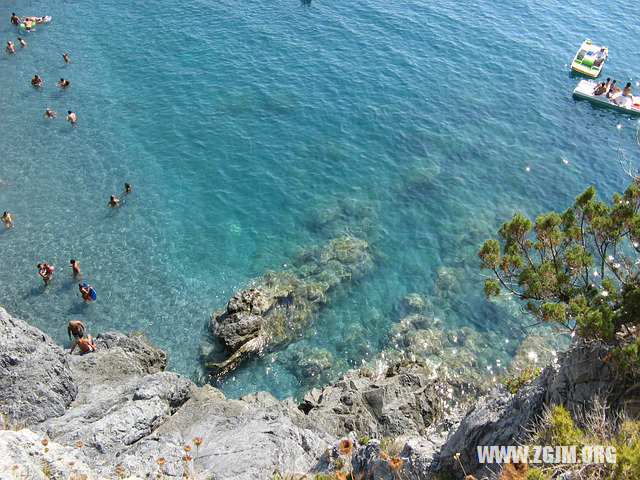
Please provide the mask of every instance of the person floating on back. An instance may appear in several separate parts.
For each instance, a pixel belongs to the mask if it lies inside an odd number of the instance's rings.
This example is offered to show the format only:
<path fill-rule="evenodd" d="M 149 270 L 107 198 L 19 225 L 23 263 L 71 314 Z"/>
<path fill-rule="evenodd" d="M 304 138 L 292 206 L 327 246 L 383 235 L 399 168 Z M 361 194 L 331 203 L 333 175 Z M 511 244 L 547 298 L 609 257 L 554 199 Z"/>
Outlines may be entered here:
<path fill-rule="evenodd" d="M 54 267 L 48 264 L 48 261 L 37 265 L 39 275 L 43 278 L 45 286 L 50 284 L 53 275 Z"/>
<path fill-rule="evenodd" d="M 0 219 L 4 224 L 8 227 L 12 226 L 13 221 L 12 216 L 8 211 L 5 211 Z"/>
<path fill-rule="evenodd" d="M 35 74 L 31 81 L 31 84 L 36 87 L 41 87 L 42 85 L 42 78 Z"/>
<path fill-rule="evenodd" d="M 70 63 L 70 60 L 66 53 L 63 53 L 62 56 L 63 58 L 66 63 Z"/>
<path fill-rule="evenodd" d="M 12 11 L 11 21 L 14 25 L 18 25 L 20 22 L 20 20 L 18 16 L 13 12 Z"/>
<path fill-rule="evenodd" d="M 52 110 L 48 108 L 46 108 L 44 115 L 45 116 L 48 118 L 52 119 L 56 117 L 57 113 L 57 112 Z"/>
<path fill-rule="evenodd" d="M 71 110 L 68 110 L 67 120 L 71 122 L 71 124 L 75 125 L 77 120 L 76 116 L 75 112 L 74 114 Z"/>
<path fill-rule="evenodd" d="M 108 204 L 108 206 L 115 207 L 119 206 L 119 199 L 116 198 L 115 195 L 111 195 Z"/>
<path fill-rule="evenodd" d="M 85 302 L 90 301 L 92 300 L 91 296 L 91 292 L 92 288 L 88 283 L 84 287 L 82 283 L 79 283 L 79 288 L 82 298 Z"/>
<path fill-rule="evenodd" d="M 15 53 L 15 50 L 13 42 L 9 41 L 7 41 L 7 45 L 5 48 L 5 49 L 7 52 L 8 53 Z"/>
<path fill-rule="evenodd" d="M 85 332 L 85 327 L 81 321 L 75 320 L 70 320 L 68 326 L 67 331 L 70 340 L 72 333 L 76 340 L 83 337 Z"/>
<path fill-rule="evenodd" d="M 79 265 L 76 259 L 71 259 L 69 265 L 71 269 L 72 267 L 72 274 L 74 278 L 81 276 L 81 271 L 80 273 Z"/>
<path fill-rule="evenodd" d="M 86 338 L 83 337 L 76 340 L 70 351 L 71 354 L 77 345 L 81 351 L 85 353 L 92 352 L 96 351 L 97 347 L 94 338 L 88 333 Z"/>

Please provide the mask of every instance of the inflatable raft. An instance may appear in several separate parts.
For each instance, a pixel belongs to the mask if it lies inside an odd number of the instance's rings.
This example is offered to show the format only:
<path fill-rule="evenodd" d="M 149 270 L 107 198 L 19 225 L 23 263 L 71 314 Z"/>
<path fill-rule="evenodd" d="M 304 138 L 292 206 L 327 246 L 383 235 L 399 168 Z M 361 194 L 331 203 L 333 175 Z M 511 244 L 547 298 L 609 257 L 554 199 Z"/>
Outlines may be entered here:
<path fill-rule="evenodd" d="M 581 80 L 573 92 L 575 98 L 588 100 L 594 104 L 614 109 L 629 114 L 640 114 L 640 97 L 636 96 L 631 99 L 627 97 L 622 97 L 620 92 L 614 94 L 611 98 L 607 98 L 606 95 L 595 95 L 594 92 L 597 83 L 589 80 Z"/>
<path fill-rule="evenodd" d="M 52 18 L 51 16 L 46 16 L 42 17 L 36 17 L 38 18 L 42 18 L 42 21 L 38 22 L 32 22 L 31 28 L 41 24 L 46 24 L 50 22 L 51 22 Z M 26 30 L 26 25 L 24 21 L 22 21 L 19 25 L 20 30 L 21 29 Z"/>
<path fill-rule="evenodd" d="M 598 66 L 595 65 L 596 58 L 595 54 L 603 48 L 605 49 L 605 52 L 608 56 L 608 48 L 594 45 L 588 38 L 582 44 L 575 56 L 571 64 L 572 70 L 592 77 L 597 77 L 599 74 L 607 58 Z"/>

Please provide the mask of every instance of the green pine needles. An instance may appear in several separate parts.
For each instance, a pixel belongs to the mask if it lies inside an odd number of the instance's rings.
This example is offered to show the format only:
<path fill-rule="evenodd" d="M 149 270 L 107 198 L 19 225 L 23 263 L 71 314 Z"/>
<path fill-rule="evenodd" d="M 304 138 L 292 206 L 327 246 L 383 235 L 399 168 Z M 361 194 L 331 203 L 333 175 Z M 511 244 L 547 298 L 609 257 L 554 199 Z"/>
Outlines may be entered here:
<path fill-rule="evenodd" d="M 526 303 L 528 309 L 542 321 L 555 323 L 586 338 L 614 342 L 618 333 L 628 334 L 640 321 L 640 284 L 638 276 L 640 272 L 640 188 L 634 182 L 622 195 L 615 194 L 610 205 L 596 199 L 596 190 L 592 185 L 577 196 L 572 206 L 562 213 L 551 212 L 540 215 L 533 222 L 519 213 L 503 224 L 498 233 L 500 241 L 489 239 L 485 241 L 478 253 L 482 268 L 492 271 L 492 275 L 484 282 L 484 293 L 488 297 L 504 294 L 515 296 Z"/>

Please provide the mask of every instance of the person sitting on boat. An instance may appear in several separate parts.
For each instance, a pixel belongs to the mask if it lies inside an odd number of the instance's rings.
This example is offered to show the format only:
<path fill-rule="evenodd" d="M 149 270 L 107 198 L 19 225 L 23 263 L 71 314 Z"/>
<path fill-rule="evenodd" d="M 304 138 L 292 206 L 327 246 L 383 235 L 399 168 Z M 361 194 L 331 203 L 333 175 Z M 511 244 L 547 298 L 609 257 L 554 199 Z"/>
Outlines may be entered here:
<path fill-rule="evenodd" d="M 608 91 L 606 95 L 608 99 L 609 98 L 613 98 L 611 97 L 616 93 L 620 92 L 621 90 L 616 86 L 617 80 L 614 79 L 612 83 L 611 83 Z"/>
<path fill-rule="evenodd" d="M 606 47 L 602 46 L 600 50 L 595 53 L 594 56 L 595 60 L 593 66 L 597 67 L 601 66 L 604 61 L 606 60 L 607 56 Z"/>
<path fill-rule="evenodd" d="M 608 86 L 603 82 L 598 82 L 594 90 L 594 95 L 601 95 L 607 92 L 607 90 Z"/>
<path fill-rule="evenodd" d="M 631 84 L 629 81 L 626 85 L 621 93 L 615 94 L 611 97 L 617 105 L 622 106 L 620 107 L 630 108 L 634 101 L 633 97 L 631 93 Z"/>

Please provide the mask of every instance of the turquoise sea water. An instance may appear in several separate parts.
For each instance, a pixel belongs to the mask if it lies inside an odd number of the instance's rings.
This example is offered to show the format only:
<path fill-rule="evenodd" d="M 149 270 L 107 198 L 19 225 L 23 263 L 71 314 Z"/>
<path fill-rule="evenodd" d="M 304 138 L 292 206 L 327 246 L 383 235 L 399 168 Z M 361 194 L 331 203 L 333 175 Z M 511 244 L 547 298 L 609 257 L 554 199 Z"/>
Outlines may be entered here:
<path fill-rule="evenodd" d="M 5 1 L 0 7 L 0 41 L 16 40 L 17 29 L 9 23 L 9 15 L 52 15 L 53 22 L 23 36 L 29 44 L 14 55 L 0 54 L 0 211 L 12 211 L 16 227 L 0 230 L 0 300 L 5 307 L 64 342 L 68 319 L 82 319 L 91 331 L 144 329 L 170 355 L 170 368 L 189 376 L 197 366 L 197 351 L 210 313 L 224 306 L 232 292 L 269 269 L 285 268 L 301 247 L 319 244 L 345 230 L 365 236 L 376 256 L 376 267 L 369 277 L 336 293 L 305 338 L 286 350 L 249 363 L 221 385 L 229 396 L 264 388 L 281 398 L 313 385 L 297 371 L 291 356 L 303 345 L 322 346 L 335 356 L 336 371 L 361 363 L 363 355 L 343 339 L 353 325 L 362 325 L 373 356 L 386 345 L 387 332 L 403 296 L 412 291 L 432 296 L 439 269 L 446 268 L 456 277 L 455 295 L 437 305 L 448 328 L 466 325 L 501 338 L 512 336 L 519 320 L 483 300 L 476 252 L 482 241 L 517 209 L 533 216 L 545 209 L 564 209 L 588 183 L 607 194 L 624 188 L 626 179 L 615 157 L 620 138 L 631 154 L 636 120 L 571 99 L 571 92 L 579 80 L 567 67 L 584 37 L 609 45 L 611 57 L 603 72 L 622 81 L 640 76 L 640 26 L 622 16 L 612 1 L 596 11 L 588 1 L 512 2 L 438 0 L 429 2 L 223 1 L 74 2 L 55 0 L 46 3 Z M 78 259 L 85 278 L 98 292 L 98 302 L 83 306 L 66 265 L 72 256 Z M 44 290 L 35 265 L 45 259 L 57 267 L 52 285 Z M 127 180 L 134 191 L 116 211 L 106 206 L 110 194 L 120 195 Z M 507 358 L 516 346 L 495 341 L 495 358 Z M 77 128 L 63 121 L 67 108 L 78 114 Z M 37 73 L 45 80 L 42 90 L 32 88 L 28 80 Z M 52 85 L 60 76 L 72 81 L 66 92 Z M 54 121 L 42 117 L 46 106 L 60 112 Z M 341 213 L 334 223 L 318 221 L 338 209 Z M 68 52 L 72 64 L 62 62 L 61 52 Z"/>

